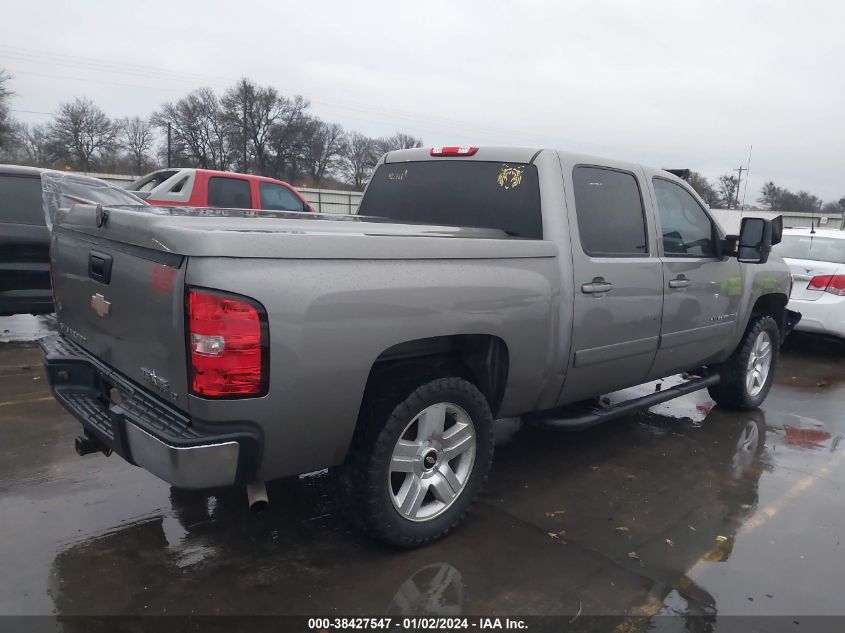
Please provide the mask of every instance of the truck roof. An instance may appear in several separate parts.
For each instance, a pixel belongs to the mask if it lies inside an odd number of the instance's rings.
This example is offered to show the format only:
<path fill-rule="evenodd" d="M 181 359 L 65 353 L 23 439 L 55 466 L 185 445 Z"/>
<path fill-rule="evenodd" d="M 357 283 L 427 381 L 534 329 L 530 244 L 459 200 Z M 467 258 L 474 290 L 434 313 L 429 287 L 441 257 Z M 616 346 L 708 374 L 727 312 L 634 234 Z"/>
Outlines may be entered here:
<path fill-rule="evenodd" d="M 530 147 L 492 146 L 477 147 L 477 152 L 470 156 L 431 156 L 431 147 L 425 147 L 392 151 L 384 155 L 384 163 L 393 163 L 428 160 L 494 161 L 499 162 L 532 163 L 541 152 L 552 151 L 574 162 L 588 164 L 611 164 L 632 169 L 646 167 L 639 164 L 608 158 L 574 152 L 568 152 L 551 148 Z M 674 174 L 666 173 L 671 178 L 678 178 Z"/>
<path fill-rule="evenodd" d="M 169 168 L 164 168 L 152 171 L 138 178 L 135 182 L 142 180 L 154 174 L 166 172 L 173 172 L 174 175 L 189 172 L 193 172 L 222 177 L 238 177 L 263 182 L 281 183 L 293 187 L 285 181 L 267 176 L 238 172 L 217 170 L 204 168 L 186 167 L 171 167 Z"/>
<path fill-rule="evenodd" d="M 43 168 L 6 164 L 0 164 L 0 173 L 10 175 L 40 175 L 44 170 Z"/>

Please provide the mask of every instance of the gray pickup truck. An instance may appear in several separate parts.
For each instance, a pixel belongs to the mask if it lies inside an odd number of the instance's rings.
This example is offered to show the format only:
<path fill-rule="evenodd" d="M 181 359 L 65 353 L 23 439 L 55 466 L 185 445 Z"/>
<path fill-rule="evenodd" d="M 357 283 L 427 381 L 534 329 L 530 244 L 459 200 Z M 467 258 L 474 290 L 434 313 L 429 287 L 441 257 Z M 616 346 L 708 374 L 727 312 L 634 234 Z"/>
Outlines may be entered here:
<path fill-rule="evenodd" d="M 574 430 L 705 387 L 721 406 L 758 407 L 769 391 L 781 341 L 792 320 L 785 309 L 791 282 L 788 267 L 768 252 L 781 233 L 777 221 L 745 217 L 740 235 L 726 236 L 688 184 L 664 170 L 551 150 L 488 147 L 415 149 L 388 153 L 379 163 L 356 216 L 348 216 L 182 208 L 114 208 L 79 204 L 58 214 L 52 237 L 52 268 L 60 335 L 42 342 L 54 397 L 83 424 L 76 451 L 115 453 L 182 489 L 245 485 L 254 502 L 263 499 L 263 481 L 330 468 L 342 503 L 354 521 L 379 538 L 404 547 L 423 546 L 456 527 L 484 483 L 493 458 L 493 419 L 520 416 L 542 425 Z M 596 396 L 684 371 L 684 383 L 608 407 Z"/>

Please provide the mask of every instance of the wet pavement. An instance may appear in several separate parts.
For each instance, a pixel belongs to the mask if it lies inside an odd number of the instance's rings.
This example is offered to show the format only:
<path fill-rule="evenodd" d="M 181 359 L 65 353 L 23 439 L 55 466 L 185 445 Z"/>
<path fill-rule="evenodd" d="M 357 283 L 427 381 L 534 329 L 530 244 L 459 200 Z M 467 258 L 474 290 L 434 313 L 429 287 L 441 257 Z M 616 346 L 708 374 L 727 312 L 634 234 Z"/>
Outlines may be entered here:
<path fill-rule="evenodd" d="M 803 336 L 788 342 L 772 392 L 762 409 L 745 414 L 719 410 L 703 391 L 585 432 L 571 433 L 533 428 L 512 420 L 499 422 L 497 451 L 489 484 L 465 523 L 450 538 L 420 551 L 396 551 L 377 545 L 350 526 L 336 510 L 325 475 L 272 483 L 268 512 L 249 514 L 243 492 L 202 493 L 178 491 L 117 457 L 77 457 L 72 448 L 79 426 L 50 398 L 37 347 L 30 343 L 0 343 L 0 614 L 108 615 L 169 614 L 566 615 L 570 620 L 596 615 L 617 616 L 602 628 L 626 630 L 626 617 L 674 614 L 715 616 L 784 615 L 797 622 L 810 615 L 845 615 L 842 589 L 845 571 L 845 502 L 842 497 L 845 445 L 845 346 Z M 35 338 L 51 321 L 0 321 L 0 334 Z"/>

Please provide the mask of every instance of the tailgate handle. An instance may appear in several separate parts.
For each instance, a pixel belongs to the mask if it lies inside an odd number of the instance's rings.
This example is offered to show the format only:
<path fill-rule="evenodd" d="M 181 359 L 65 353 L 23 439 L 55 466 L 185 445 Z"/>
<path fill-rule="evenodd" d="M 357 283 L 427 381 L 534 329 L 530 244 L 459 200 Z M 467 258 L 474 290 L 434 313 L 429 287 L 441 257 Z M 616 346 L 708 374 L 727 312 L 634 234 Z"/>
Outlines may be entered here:
<path fill-rule="evenodd" d="M 113 259 L 111 255 L 95 251 L 89 252 L 88 271 L 89 277 L 104 284 L 110 284 Z"/>

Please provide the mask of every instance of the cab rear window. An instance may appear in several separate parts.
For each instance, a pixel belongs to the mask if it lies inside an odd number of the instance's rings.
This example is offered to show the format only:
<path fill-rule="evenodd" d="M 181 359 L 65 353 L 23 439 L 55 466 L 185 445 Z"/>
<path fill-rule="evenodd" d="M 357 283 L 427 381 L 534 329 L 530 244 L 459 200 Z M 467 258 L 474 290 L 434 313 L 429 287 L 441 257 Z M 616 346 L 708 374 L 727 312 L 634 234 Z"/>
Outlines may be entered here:
<path fill-rule="evenodd" d="M 42 201 L 41 179 L 35 176 L 2 175 L 0 179 L 0 222 L 22 224 L 41 225 L 45 224 L 45 220 Z"/>
<path fill-rule="evenodd" d="M 360 205 L 359 214 L 406 222 L 498 229 L 510 236 L 533 239 L 542 239 L 542 222 L 537 168 L 532 164 L 453 160 L 436 160 L 390 164 L 384 164 L 376 170 Z"/>

